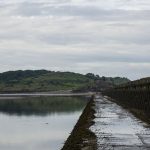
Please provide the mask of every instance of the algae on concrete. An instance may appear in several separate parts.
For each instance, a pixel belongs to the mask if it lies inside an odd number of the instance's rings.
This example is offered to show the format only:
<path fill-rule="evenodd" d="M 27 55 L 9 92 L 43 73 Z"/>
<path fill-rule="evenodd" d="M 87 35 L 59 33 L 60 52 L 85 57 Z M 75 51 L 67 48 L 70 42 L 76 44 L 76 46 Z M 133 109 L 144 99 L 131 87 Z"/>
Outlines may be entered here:
<path fill-rule="evenodd" d="M 94 102 L 94 96 L 92 96 L 92 97 L 88 103 L 79 119 L 73 130 L 71 134 L 65 143 L 63 148 L 61 149 L 64 150 L 96 150 L 97 148 L 97 143 L 95 134 L 89 129 L 92 124 L 93 124 L 93 119 L 95 118 L 94 113 L 95 115 L 95 112 L 93 108 Z"/>

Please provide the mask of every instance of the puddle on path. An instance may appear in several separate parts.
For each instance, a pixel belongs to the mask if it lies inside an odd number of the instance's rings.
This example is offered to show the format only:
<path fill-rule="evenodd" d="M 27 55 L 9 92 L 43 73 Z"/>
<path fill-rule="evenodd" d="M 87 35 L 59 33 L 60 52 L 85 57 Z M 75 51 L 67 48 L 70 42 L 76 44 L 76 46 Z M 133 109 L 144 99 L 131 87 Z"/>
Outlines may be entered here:
<path fill-rule="evenodd" d="M 113 102 L 112 102 L 105 98 L 101 96 L 97 96 L 95 99 L 95 106 L 96 114 L 95 123 L 91 128 L 92 131 L 96 134 L 97 138 L 98 146 L 98 150 L 150 150 L 150 126 L 149 126 L 136 118 L 129 112 L 120 106 Z"/>

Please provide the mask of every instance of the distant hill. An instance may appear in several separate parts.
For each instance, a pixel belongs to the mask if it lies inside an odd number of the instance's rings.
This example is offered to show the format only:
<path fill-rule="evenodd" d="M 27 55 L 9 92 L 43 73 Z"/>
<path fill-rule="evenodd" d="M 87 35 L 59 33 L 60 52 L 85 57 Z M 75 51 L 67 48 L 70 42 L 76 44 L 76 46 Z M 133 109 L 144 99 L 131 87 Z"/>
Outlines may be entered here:
<path fill-rule="evenodd" d="M 84 75 L 78 73 L 68 72 L 58 72 L 43 70 L 29 70 L 21 71 L 23 70 L 20 70 L 16 71 L 10 71 L 2 73 L 0 73 L 0 91 L 1 93 L 6 92 L 37 92 L 48 91 L 67 90 L 71 90 L 82 89 L 93 90 L 103 88 L 113 87 L 112 86 L 128 82 L 129 80 L 126 78 L 122 78 L 118 77 L 114 78 L 106 77 L 100 77 L 91 73 Z"/>

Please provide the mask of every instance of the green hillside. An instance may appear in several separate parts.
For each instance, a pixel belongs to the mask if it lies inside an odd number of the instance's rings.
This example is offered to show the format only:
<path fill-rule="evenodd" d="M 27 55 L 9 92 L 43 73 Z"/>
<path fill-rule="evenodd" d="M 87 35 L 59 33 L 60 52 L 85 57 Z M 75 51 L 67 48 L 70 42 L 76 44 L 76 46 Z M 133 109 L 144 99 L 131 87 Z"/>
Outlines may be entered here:
<path fill-rule="evenodd" d="M 92 87 L 97 87 L 97 84 L 101 84 L 98 86 L 104 85 L 108 86 L 112 86 L 116 84 L 122 83 L 122 81 L 126 82 L 130 81 L 129 80 L 125 78 L 121 78 L 117 79 L 113 78 L 100 77 L 96 75 L 90 73 L 86 75 L 78 74 L 79 73 L 65 72 L 58 72 L 43 70 L 34 70 L 36 71 L 31 70 L 27 70 L 23 71 L 19 70 L 20 71 L 12 71 L 1 73 L 0 74 L 0 92 L 31 92 L 38 91 L 36 92 L 47 91 L 67 90 L 74 90 L 82 88 L 89 87 L 89 91 Z"/>

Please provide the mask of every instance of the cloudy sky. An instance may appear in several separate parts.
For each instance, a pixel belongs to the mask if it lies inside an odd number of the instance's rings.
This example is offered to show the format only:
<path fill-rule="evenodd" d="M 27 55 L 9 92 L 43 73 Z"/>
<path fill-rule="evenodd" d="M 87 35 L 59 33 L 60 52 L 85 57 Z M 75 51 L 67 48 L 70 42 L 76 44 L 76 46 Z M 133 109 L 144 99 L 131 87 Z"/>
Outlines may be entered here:
<path fill-rule="evenodd" d="M 137 79 L 143 77 L 150 76 L 150 0 L 0 0 L 0 72 L 19 69 L 42 69 L 66 71 L 72 71 L 82 73 L 92 72 L 100 75 L 111 76 L 125 76 L 131 79 Z"/>

